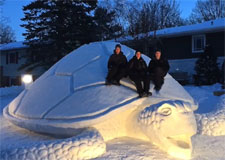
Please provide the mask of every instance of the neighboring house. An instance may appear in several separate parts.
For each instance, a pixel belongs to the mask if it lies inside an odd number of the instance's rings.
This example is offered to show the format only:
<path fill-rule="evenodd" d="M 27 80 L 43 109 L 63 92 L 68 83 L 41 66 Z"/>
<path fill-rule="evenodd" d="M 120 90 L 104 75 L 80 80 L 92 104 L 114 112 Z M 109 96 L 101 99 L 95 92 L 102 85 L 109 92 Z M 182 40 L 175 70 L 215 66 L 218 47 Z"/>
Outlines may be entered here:
<path fill-rule="evenodd" d="M 187 73 L 189 77 L 189 80 L 192 80 L 192 76 L 195 72 L 194 67 L 195 67 L 195 63 L 197 59 L 200 55 L 204 54 L 204 49 L 206 45 L 210 45 L 212 47 L 213 53 L 218 58 L 218 62 L 220 67 L 224 60 L 225 52 L 224 43 L 225 45 L 225 18 L 219 19 L 198 24 L 184 26 L 178 27 L 168 28 L 148 33 L 148 36 L 152 36 L 152 37 L 156 36 L 160 41 L 162 45 L 161 44 L 161 49 L 163 53 L 168 58 L 171 67 L 170 72 L 173 73 L 180 72 Z M 118 41 L 124 43 L 128 44 L 132 44 L 133 38 L 130 36 L 118 39 Z M 140 40 L 144 34 L 140 34 L 142 35 L 138 35 Z M 134 48 L 136 46 L 130 46 Z"/>
<path fill-rule="evenodd" d="M 28 46 L 24 45 L 23 42 L 11 42 L 13 43 L 1 44 L 0 47 L 0 87 L 16 85 L 21 85 L 21 76 L 24 74 L 26 74 L 25 70 L 18 70 L 19 67 L 23 64 L 24 64 L 26 59 L 22 57 L 28 52 Z M 31 73 L 34 77 L 34 79 L 40 75 L 41 74 L 41 70 L 36 70 Z"/>

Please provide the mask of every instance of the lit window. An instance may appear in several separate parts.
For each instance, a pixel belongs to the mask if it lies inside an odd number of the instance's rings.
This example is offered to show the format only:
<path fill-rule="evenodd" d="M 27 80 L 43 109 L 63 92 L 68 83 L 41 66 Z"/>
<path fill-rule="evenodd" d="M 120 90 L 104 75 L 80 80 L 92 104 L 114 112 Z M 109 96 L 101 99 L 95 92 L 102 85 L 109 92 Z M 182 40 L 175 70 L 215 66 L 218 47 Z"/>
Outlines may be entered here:
<path fill-rule="evenodd" d="M 197 53 L 204 52 L 205 44 L 206 44 L 205 35 L 195 35 L 193 36 L 192 37 L 192 51 L 193 53 Z"/>

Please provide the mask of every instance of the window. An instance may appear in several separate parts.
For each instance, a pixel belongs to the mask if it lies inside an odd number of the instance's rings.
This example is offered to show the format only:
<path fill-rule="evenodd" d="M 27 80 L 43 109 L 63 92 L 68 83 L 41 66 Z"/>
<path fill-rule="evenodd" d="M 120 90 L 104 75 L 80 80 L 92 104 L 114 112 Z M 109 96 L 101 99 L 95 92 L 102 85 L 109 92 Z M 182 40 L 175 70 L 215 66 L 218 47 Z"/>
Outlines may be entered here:
<path fill-rule="evenodd" d="M 7 53 L 6 56 L 6 64 L 18 64 L 18 52 L 14 52 L 16 53 Z"/>
<path fill-rule="evenodd" d="M 205 35 L 195 35 L 193 36 L 192 37 L 192 52 L 195 53 L 199 53 L 204 52 L 204 50 L 206 42 Z"/>

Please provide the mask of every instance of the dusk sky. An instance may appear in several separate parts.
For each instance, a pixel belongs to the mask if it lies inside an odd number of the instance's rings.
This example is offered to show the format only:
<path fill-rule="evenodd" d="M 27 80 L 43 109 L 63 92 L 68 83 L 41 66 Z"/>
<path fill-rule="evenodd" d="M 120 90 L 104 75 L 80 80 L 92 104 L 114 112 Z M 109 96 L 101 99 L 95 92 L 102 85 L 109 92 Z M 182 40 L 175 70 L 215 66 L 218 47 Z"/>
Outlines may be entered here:
<path fill-rule="evenodd" d="M 22 9 L 23 6 L 28 4 L 33 0 L 5 0 L 2 10 L 2 13 L 4 17 L 8 18 L 8 23 L 12 28 L 14 31 L 16 35 L 16 40 L 19 41 L 23 41 L 24 39 L 25 38 L 21 35 L 25 32 L 25 29 L 19 26 L 23 23 L 20 19 L 24 16 Z M 185 18 L 189 16 L 191 12 L 194 7 L 197 0 L 177 0 L 180 4 L 180 9 L 182 12 L 182 17 Z"/>

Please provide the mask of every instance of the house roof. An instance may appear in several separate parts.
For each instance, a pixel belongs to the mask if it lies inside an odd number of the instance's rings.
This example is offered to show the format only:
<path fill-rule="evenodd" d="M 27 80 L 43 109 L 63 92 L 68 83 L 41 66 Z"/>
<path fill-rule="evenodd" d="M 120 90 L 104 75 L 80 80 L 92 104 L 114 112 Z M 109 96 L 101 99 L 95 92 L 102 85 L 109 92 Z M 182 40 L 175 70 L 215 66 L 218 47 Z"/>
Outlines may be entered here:
<path fill-rule="evenodd" d="M 9 50 L 19 49 L 28 48 L 28 46 L 24 44 L 23 45 L 24 41 L 20 41 L 18 42 L 14 42 L 2 44 L 0 46 L 0 51 L 4 51 Z"/>
<path fill-rule="evenodd" d="M 225 31 L 225 18 L 220 18 L 222 19 L 219 19 L 208 21 L 202 23 L 190 25 L 175 27 L 162 29 L 160 30 L 152 31 L 146 34 L 149 36 L 153 36 L 154 34 L 158 37 L 173 37 L 187 35 L 198 34 L 212 32 L 221 31 Z M 117 39 L 117 41 L 123 41 L 132 40 L 135 38 L 131 36 L 125 36 L 127 37 L 122 37 Z M 147 35 L 145 34 L 140 34 L 136 37 L 141 38 Z"/>

